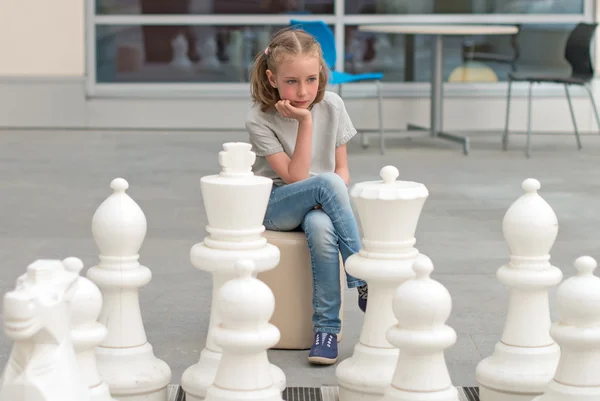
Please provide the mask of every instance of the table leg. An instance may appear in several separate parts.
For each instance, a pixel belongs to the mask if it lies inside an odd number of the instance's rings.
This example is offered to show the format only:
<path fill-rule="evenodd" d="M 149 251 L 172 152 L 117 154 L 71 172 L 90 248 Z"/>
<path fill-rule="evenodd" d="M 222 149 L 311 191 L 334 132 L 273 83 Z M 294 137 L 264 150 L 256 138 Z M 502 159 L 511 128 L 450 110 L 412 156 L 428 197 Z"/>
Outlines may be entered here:
<path fill-rule="evenodd" d="M 442 130 L 443 112 L 443 104 L 442 100 L 443 96 L 443 39 L 442 35 L 434 35 L 432 39 L 434 42 L 432 47 L 431 62 L 431 89 L 430 122 L 431 136 L 437 136 L 438 132 Z"/>
<path fill-rule="evenodd" d="M 443 63 L 443 35 L 433 35 L 434 42 L 432 47 L 431 62 L 431 88 L 430 111 L 430 127 L 428 128 L 412 124 L 407 125 L 408 130 L 424 131 L 428 131 L 430 136 L 462 144 L 464 154 L 468 156 L 469 150 L 469 138 L 464 136 L 443 132 Z"/>

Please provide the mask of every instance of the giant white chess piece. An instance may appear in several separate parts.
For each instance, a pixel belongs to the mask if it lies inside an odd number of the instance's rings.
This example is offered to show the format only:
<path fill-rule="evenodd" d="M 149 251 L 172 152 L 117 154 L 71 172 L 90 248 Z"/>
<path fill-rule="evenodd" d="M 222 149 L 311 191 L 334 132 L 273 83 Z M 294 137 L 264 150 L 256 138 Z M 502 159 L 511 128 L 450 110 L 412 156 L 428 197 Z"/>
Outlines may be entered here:
<path fill-rule="evenodd" d="M 197 268 L 212 273 L 213 281 L 212 305 L 209 325 L 205 348 L 201 352 L 199 362 L 189 367 L 182 375 L 181 384 L 186 393 L 186 401 L 199 401 L 205 398 L 208 387 L 213 383 L 222 355 L 222 349 L 215 340 L 215 328 L 222 322 L 217 306 L 217 295 L 225 282 L 235 277 L 234 264 L 241 259 L 249 260 L 255 263 L 255 274 L 274 268 L 279 263 L 280 253 L 278 248 L 268 243 L 262 235 L 265 229 L 263 222 L 272 187 L 272 179 L 253 175 L 252 169 L 256 156 L 251 150 L 251 145 L 246 143 L 225 143 L 219 155 L 219 162 L 222 167 L 220 174 L 201 177 L 201 189 L 208 222 L 207 231 L 209 235 L 200 243 L 193 246 L 190 252 L 191 263 Z M 271 364 L 270 369 L 275 384 L 282 391 L 286 388 L 285 375 L 281 369 Z"/>
<path fill-rule="evenodd" d="M 480 401 L 530 401 L 536 396 L 542 394 L 554 375 L 560 356 L 560 349 L 550 335 L 551 320 L 548 293 L 550 288 L 557 285 L 562 280 L 562 271 L 550 263 L 550 252 L 558 233 L 558 220 L 551 207 L 537 192 L 540 188 L 540 182 L 534 179 L 527 179 L 521 184 L 525 193 L 509 207 L 503 219 L 503 232 L 511 253 L 509 262 L 497 271 L 497 279 L 509 288 L 509 302 L 505 325 L 501 339 L 496 345 L 493 354 L 480 362 L 476 369 L 476 378 L 480 386 Z"/>
<path fill-rule="evenodd" d="M 450 378 L 444 355 L 444 351 L 456 343 L 456 332 L 444 322 L 450 317 L 452 306 L 452 299 L 447 289 L 440 283 L 432 279 L 430 275 L 433 271 L 433 263 L 427 256 L 420 254 L 414 264 L 416 278 L 405 282 L 396 290 L 393 302 L 393 309 L 398 321 L 397 325 L 388 330 L 387 335 L 390 342 L 400 349 L 397 365 L 392 382 L 381 401 L 459 401 L 458 393 Z"/>
<path fill-rule="evenodd" d="M 26 273 L 18 278 L 15 289 L 6 293 L 3 302 L 4 331 L 14 344 L 2 377 L 0 392 L 0 401 L 90 401 L 89 391 L 80 374 L 70 333 L 70 304 L 77 287 L 78 274 L 68 272 L 60 260 L 37 260 L 28 266 Z"/>
<path fill-rule="evenodd" d="M 351 275 L 366 280 L 369 288 L 369 300 L 359 341 L 355 347 L 352 357 L 341 362 L 336 370 L 340 401 L 371 401 L 381 398 L 391 382 L 398 358 L 398 349 L 389 342 L 386 336 L 388 329 L 398 323 L 392 308 L 394 292 L 399 285 L 414 276 L 413 264 L 419 253 L 415 246 L 415 232 L 422 208 L 429 193 L 424 184 L 408 181 L 395 181 L 399 174 L 398 170 L 392 166 L 385 166 L 380 173 L 383 181 L 374 181 L 355 184 L 351 191 L 363 230 L 362 250 L 346 259 L 346 269 Z"/>
<path fill-rule="evenodd" d="M 279 329 L 269 322 L 275 307 L 274 294 L 266 284 L 252 276 L 255 267 L 253 261 L 241 260 L 235 264 L 237 277 L 225 283 L 219 292 L 217 306 L 222 321 L 215 331 L 216 342 L 223 348 L 222 358 L 213 384 L 208 388 L 206 401 L 283 401 L 280 390 L 274 383 L 266 350 L 277 344 L 280 337 Z"/>
<path fill-rule="evenodd" d="M 544 394 L 533 401 L 600 401 L 600 278 L 593 274 L 597 266 L 597 262 L 589 256 L 583 256 L 576 259 L 574 266 L 577 271 L 577 275 L 566 280 L 559 286 L 557 293 L 557 308 L 560 319 L 552 325 L 551 334 L 561 348 L 561 356 L 554 378 L 549 384 Z"/>
<path fill-rule="evenodd" d="M 96 347 L 105 339 L 107 332 L 106 327 L 97 321 L 102 307 L 102 295 L 98 287 L 91 280 L 79 275 L 84 266 L 81 259 L 71 257 L 63 260 L 64 265 L 67 270 L 78 275 L 77 288 L 71 303 L 71 339 L 76 352 L 77 363 L 83 381 L 89 388 L 91 401 L 116 401 L 111 397 L 108 385 L 101 378 L 97 368 L 96 355 Z"/>
<path fill-rule="evenodd" d="M 126 180 L 117 178 L 111 181 L 112 194 L 97 208 L 92 220 L 92 233 L 100 252 L 99 263 L 88 270 L 87 277 L 101 289 L 103 300 L 99 321 L 107 328 L 107 336 L 96 349 L 98 369 L 102 378 L 108 385 L 113 398 L 122 401 L 167 401 L 167 387 L 171 379 L 171 370 L 165 362 L 155 357 L 152 346 L 147 338 L 139 304 L 139 288 L 151 282 L 152 274 L 149 268 L 139 263 L 139 251 L 145 238 L 147 226 L 145 215 L 140 207 L 125 191 L 129 186 Z"/>

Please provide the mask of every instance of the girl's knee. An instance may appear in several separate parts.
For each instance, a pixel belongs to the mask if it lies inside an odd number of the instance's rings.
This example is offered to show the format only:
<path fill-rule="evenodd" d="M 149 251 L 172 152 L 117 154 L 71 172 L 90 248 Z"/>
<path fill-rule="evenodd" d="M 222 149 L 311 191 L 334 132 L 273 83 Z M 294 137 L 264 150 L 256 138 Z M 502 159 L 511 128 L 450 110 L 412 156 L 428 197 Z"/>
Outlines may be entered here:
<path fill-rule="evenodd" d="M 334 193 L 339 196 L 344 197 L 348 197 L 348 190 L 345 182 L 337 173 L 330 172 L 317 175 L 315 178 L 319 180 L 319 183 L 325 191 Z"/>
<path fill-rule="evenodd" d="M 326 246 L 330 244 L 337 245 L 337 240 L 335 230 L 332 222 L 329 216 L 321 209 L 315 209 L 307 214 L 303 222 L 302 227 L 306 234 L 308 239 L 316 245 Z"/>

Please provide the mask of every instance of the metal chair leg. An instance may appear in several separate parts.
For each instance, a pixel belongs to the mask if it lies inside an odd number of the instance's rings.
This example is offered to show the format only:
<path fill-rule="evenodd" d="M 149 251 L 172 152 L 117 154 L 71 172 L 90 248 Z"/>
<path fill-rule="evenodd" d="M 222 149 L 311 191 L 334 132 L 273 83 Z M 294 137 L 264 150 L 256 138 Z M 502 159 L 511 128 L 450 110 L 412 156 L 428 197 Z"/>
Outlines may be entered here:
<path fill-rule="evenodd" d="M 570 95 L 567 84 L 564 84 L 565 91 L 569 106 L 569 108 L 573 122 L 576 139 L 578 149 L 581 149 L 582 147 L 577 127 L 576 119 Z"/>
<path fill-rule="evenodd" d="M 531 150 L 531 125 L 532 103 L 532 89 L 533 83 L 529 81 L 528 100 L 528 108 L 527 131 L 526 154 L 526 155 L 529 159 L 530 156 Z"/>
<path fill-rule="evenodd" d="M 594 99 L 593 94 L 591 90 L 588 86 L 589 85 L 584 85 L 584 87 L 588 94 L 590 98 L 592 105 L 594 113 L 598 125 L 599 131 L 600 129 L 600 117 L 598 113 L 598 108 L 597 110 L 596 104 Z"/>
<path fill-rule="evenodd" d="M 376 82 L 377 87 L 378 99 L 378 114 L 379 122 L 380 144 L 380 152 L 382 156 L 385 152 L 385 142 L 383 125 L 382 104 L 381 82 L 378 79 Z"/>
<path fill-rule="evenodd" d="M 506 118 L 504 134 L 503 133 L 502 142 L 503 150 L 507 150 L 508 143 L 509 127 L 510 107 L 511 97 L 512 81 L 509 77 L 508 84 L 507 100 L 506 113 Z"/>

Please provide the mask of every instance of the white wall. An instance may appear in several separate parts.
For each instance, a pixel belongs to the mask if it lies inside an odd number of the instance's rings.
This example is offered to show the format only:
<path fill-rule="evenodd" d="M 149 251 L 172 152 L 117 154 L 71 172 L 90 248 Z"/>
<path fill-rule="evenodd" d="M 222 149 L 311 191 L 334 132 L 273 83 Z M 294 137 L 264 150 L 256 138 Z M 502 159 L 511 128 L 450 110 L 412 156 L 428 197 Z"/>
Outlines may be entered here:
<path fill-rule="evenodd" d="M 0 76 L 14 77 L 33 76 L 51 77 L 62 76 L 83 76 L 85 72 L 84 36 L 84 0 L 0 0 Z"/>

